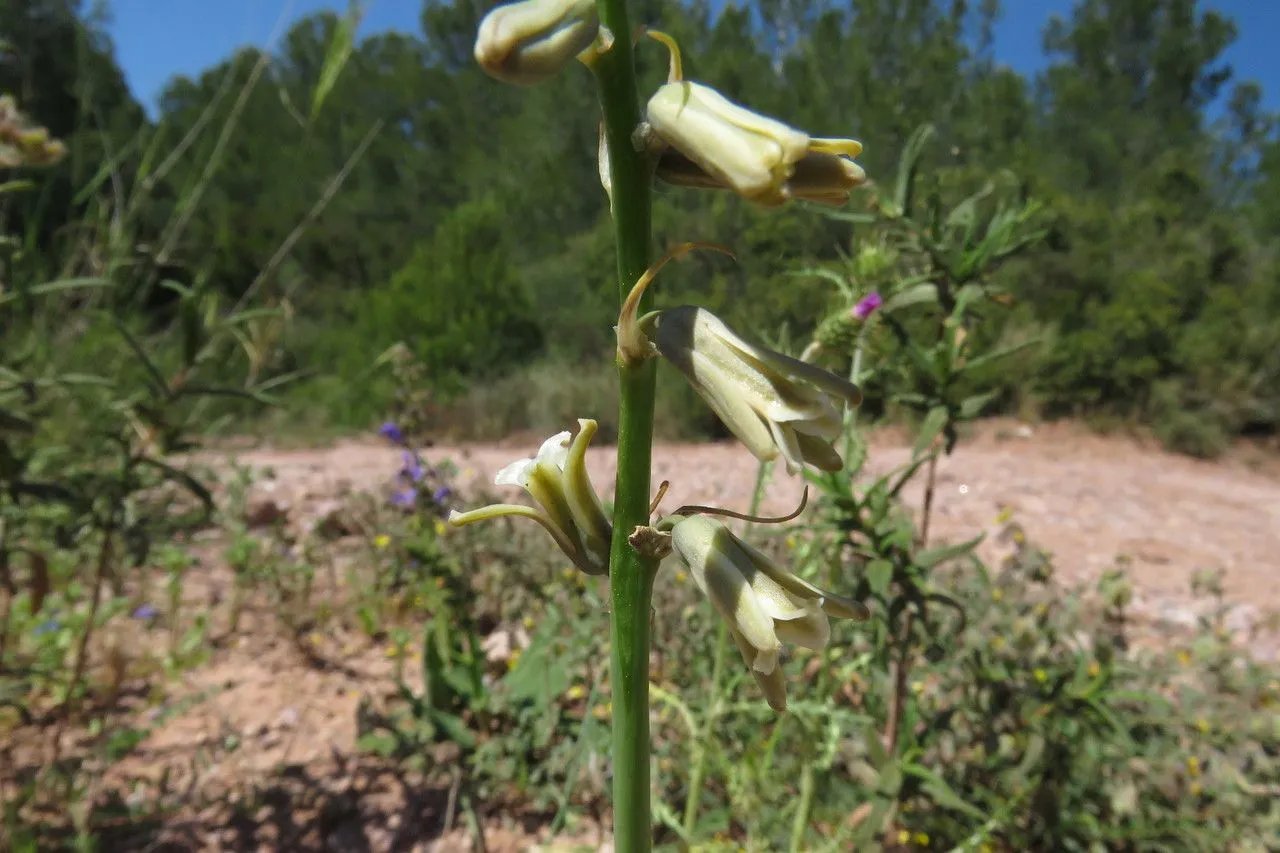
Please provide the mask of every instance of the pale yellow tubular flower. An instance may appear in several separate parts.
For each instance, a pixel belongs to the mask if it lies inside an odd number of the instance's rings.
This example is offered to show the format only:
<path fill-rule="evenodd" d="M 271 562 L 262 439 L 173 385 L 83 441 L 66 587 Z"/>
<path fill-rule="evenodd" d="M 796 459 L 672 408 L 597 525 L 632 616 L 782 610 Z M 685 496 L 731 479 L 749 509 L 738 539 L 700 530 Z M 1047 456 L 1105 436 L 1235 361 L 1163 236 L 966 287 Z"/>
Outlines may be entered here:
<path fill-rule="evenodd" d="M 658 157 L 656 172 L 660 179 L 678 186 L 729 189 L 758 204 L 776 207 L 794 198 L 839 206 L 847 202 L 852 189 L 866 180 L 865 172 L 852 160 L 863 148 L 856 140 L 812 138 L 804 132 L 735 104 L 705 85 L 681 80 L 663 85 L 649 101 L 646 118 L 653 135 L 670 147 Z"/>
<path fill-rule="evenodd" d="M 706 85 L 685 81 L 664 84 L 648 101 L 647 116 L 649 124 L 662 140 L 682 153 L 705 171 L 741 195 L 751 198 L 770 194 L 789 177 L 792 166 L 808 152 L 809 135 L 737 105 Z"/>
<path fill-rule="evenodd" d="M 519 2 L 497 6 L 486 15 L 479 27 L 474 52 L 476 60 L 487 74 L 501 81 L 522 86 L 535 85 L 553 77 L 560 69 L 590 48 L 600 31 L 595 0 L 523 0 Z"/>
<path fill-rule="evenodd" d="M 784 643 L 819 651 L 825 648 L 831 636 L 828 617 L 866 620 L 871 616 L 864 604 L 831 594 L 789 572 L 734 535 L 718 520 L 695 514 L 677 521 L 671 531 L 673 549 L 687 566 L 697 585 L 728 624 L 735 642 L 771 707 L 780 712 L 786 709 L 786 692 L 778 656 Z"/>
<path fill-rule="evenodd" d="M 579 433 L 571 441 L 569 431 L 557 434 L 543 443 L 536 457 L 519 460 L 503 468 L 495 478 L 495 485 L 514 485 L 525 489 L 539 506 L 534 508 L 518 504 L 497 504 L 465 512 L 451 511 L 449 524 L 459 526 L 499 517 L 526 517 L 539 523 L 549 532 L 559 548 L 584 572 L 594 575 L 606 574 L 612 528 L 586 472 L 585 452 L 598 427 L 594 420 L 579 419 Z"/>
<path fill-rule="evenodd" d="M 843 469 L 843 462 L 833 443 L 841 433 L 843 404 L 858 405 L 863 397 L 856 385 L 817 366 L 744 341 L 710 312 L 699 307 L 683 306 L 661 311 L 651 323 L 655 328 L 651 336 L 659 352 L 681 371 L 726 426 L 761 461 L 771 461 L 782 455 L 789 473 L 797 474 L 806 463 L 829 473 Z"/>

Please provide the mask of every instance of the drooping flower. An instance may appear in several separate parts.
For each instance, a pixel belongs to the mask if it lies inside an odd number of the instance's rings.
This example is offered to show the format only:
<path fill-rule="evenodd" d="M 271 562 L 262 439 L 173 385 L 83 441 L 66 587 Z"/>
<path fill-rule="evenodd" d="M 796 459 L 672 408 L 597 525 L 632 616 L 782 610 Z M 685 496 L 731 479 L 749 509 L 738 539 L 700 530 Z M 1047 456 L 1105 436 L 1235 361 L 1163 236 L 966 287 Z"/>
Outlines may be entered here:
<path fill-rule="evenodd" d="M 866 180 L 865 172 L 853 160 L 863 148 L 856 140 L 813 138 L 804 132 L 735 104 L 705 85 L 679 80 L 661 86 L 648 102 L 646 117 L 653 136 L 668 147 L 659 154 L 657 176 L 668 183 L 689 187 L 729 189 L 760 205 L 778 206 L 793 198 L 835 206 L 847 204 L 851 190 Z"/>
<path fill-rule="evenodd" d="M 497 504 L 466 512 L 450 511 L 449 523 L 458 526 L 505 516 L 527 517 L 541 524 L 551 535 L 560 549 L 585 573 L 598 575 L 607 573 L 612 527 L 590 482 L 585 465 L 586 450 L 597 429 L 597 422 L 589 419 L 579 419 L 579 432 L 572 439 L 568 430 L 553 436 L 543 443 L 536 457 L 518 460 L 502 469 L 495 478 L 495 484 L 519 486 L 527 491 L 537 504 L 538 508 L 515 504 Z"/>
<path fill-rule="evenodd" d="M 442 504 L 452 496 L 453 492 L 448 486 L 439 486 L 433 493 L 432 498 L 435 503 L 439 505 Z"/>
<path fill-rule="evenodd" d="M 676 522 L 671 531 L 672 547 L 720 616 L 727 621 L 730 633 L 771 707 L 780 712 L 786 709 L 786 685 L 778 657 L 784 642 L 820 652 L 830 639 L 829 617 L 866 621 L 871 613 L 864 604 L 828 593 L 774 563 L 768 557 L 739 538 L 717 520 L 703 515 L 691 515 Z"/>
<path fill-rule="evenodd" d="M 859 320 L 864 321 L 883 305 L 883 300 L 878 292 L 872 291 L 856 303 L 852 310 L 852 315 Z"/>
<path fill-rule="evenodd" d="M 523 86 L 531 86 L 549 79 L 568 63 L 591 46 L 600 29 L 594 0 L 525 0 L 498 6 L 490 11 L 480 24 L 474 50 L 475 58 L 485 72 L 500 81 Z"/>
<path fill-rule="evenodd" d="M 134 619 L 142 621 L 148 621 L 158 617 L 158 611 L 153 605 L 147 604 L 142 604 L 134 610 L 132 615 Z"/>
<path fill-rule="evenodd" d="M 766 462 L 782 455 L 789 473 L 798 473 L 806 463 L 828 472 L 840 471 L 844 463 L 832 443 L 842 431 L 841 411 L 844 404 L 857 405 L 862 401 L 861 391 L 855 385 L 819 367 L 743 340 L 711 313 L 699 307 L 683 306 L 659 312 L 653 320 L 652 340 L 658 351 L 682 372 L 726 426 L 758 458 Z"/>

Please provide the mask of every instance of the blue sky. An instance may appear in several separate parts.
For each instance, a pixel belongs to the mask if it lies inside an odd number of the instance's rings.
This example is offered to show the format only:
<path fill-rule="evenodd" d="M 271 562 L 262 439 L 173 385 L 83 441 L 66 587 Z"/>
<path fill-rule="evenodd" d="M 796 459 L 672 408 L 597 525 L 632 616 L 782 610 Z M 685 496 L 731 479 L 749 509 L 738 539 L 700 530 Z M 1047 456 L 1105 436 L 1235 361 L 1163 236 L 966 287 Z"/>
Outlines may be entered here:
<path fill-rule="evenodd" d="M 284 32 L 292 20 L 325 9 L 345 10 L 345 0 L 109 0 L 113 21 L 109 28 L 120 63 L 135 94 L 150 113 L 169 78 L 178 74 L 194 75 L 228 55 L 234 48 L 245 45 L 271 46 L 273 38 Z M 1236 71 L 1237 79 L 1255 79 L 1265 86 L 1265 104 L 1270 110 L 1280 109 L 1280 51 L 1275 44 L 1280 32 L 1280 0 L 1213 0 L 1206 5 L 1224 11 L 1235 19 L 1241 34 L 1226 56 Z M 996 59 L 1030 75 L 1043 67 L 1040 30 L 1052 14 L 1067 14 L 1072 0 L 1004 0 L 1005 12 L 997 30 Z M 421 0 L 368 0 L 361 35 L 391 29 L 417 33 Z"/>

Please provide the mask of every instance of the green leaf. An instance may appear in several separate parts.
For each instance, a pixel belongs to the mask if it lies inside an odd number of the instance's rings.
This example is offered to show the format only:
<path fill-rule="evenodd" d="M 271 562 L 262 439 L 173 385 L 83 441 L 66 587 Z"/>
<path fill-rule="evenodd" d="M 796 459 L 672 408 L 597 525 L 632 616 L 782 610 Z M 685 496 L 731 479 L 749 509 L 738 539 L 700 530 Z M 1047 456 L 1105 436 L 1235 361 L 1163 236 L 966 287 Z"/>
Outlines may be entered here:
<path fill-rule="evenodd" d="M 539 633 L 522 653 L 515 667 L 502 679 L 515 701 L 531 701 L 538 707 L 547 707 L 569 687 L 572 680 L 571 675 L 553 652 L 550 633 Z"/>
<path fill-rule="evenodd" d="M 200 500 L 205 509 L 207 515 L 213 513 L 215 506 L 214 499 L 210 490 L 189 473 L 181 470 L 161 460 L 151 457 L 144 457 L 138 462 L 154 468 L 164 474 L 166 478 L 179 484 Z"/>
<path fill-rule="evenodd" d="M 1035 345 L 1043 342 L 1043 338 L 1030 339 L 1001 349 L 990 352 L 967 361 L 961 369 L 961 372 L 972 371 L 993 361 L 1016 353 Z"/>
<path fill-rule="evenodd" d="M 914 564 L 925 569 L 931 568 L 941 563 L 966 554 L 978 545 L 985 537 L 985 532 L 965 542 L 957 544 L 931 549 L 916 555 L 913 560 Z"/>
<path fill-rule="evenodd" d="M 939 805 L 965 814 L 977 820 L 984 821 L 988 818 L 986 813 L 964 800 L 939 774 L 921 765 L 911 764 L 904 769 L 907 774 L 923 780 L 922 789 Z"/>
<path fill-rule="evenodd" d="M 358 2 L 351 2 L 345 15 L 340 22 L 328 47 L 312 99 L 310 121 L 314 122 L 321 108 L 331 92 L 353 52 L 355 33 L 364 15 L 363 5 Z"/>
<path fill-rule="evenodd" d="M 57 280 L 36 285 L 20 291 L 16 290 L 10 293 L 0 294 L 0 306 L 24 295 L 35 296 L 47 295 L 60 292 L 99 287 L 109 287 L 112 283 L 107 279 L 87 277 Z"/>
<path fill-rule="evenodd" d="M 873 766 L 880 772 L 888 762 L 888 755 L 877 731 L 872 727 L 866 730 L 864 739 L 867 747 L 867 753 Z"/>
<path fill-rule="evenodd" d="M 883 596 L 887 592 L 893 576 L 893 564 L 887 560 L 879 559 L 870 562 L 866 568 L 866 578 L 873 593 L 879 596 Z"/>
<path fill-rule="evenodd" d="M 962 419 L 971 419 L 977 417 L 984 407 L 999 395 L 999 390 L 985 393 L 973 395 L 961 402 L 959 409 L 959 414 Z"/>
<path fill-rule="evenodd" d="M 925 418 L 912 449 L 912 458 L 917 458 L 927 449 L 931 446 L 933 442 L 946 426 L 949 412 L 945 406 L 935 406 L 929 412 Z"/>
<path fill-rule="evenodd" d="M 913 133 L 904 147 L 899 162 L 893 199 L 893 203 L 900 215 L 907 215 L 911 213 L 913 189 L 921 155 L 925 147 L 937 132 L 932 124 L 923 124 Z"/>
<path fill-rule="evenodd" d="M 449 740 L 466 749 L 474 747 L 476 743 L 476 736 L 467 726 L 464 720 L 456 715 L 441 711 L 435 708 L 429 708 L 426 712 L 427 719 Z"/>
<path fill-rule="evenodd" d="M 1040 759 L 1043 754 L 1046 744 L 1044 737 L 1037 733 L 1032 733 L 1029 737 L 1023 757 L 1015 769 L 1015 774 L 1021 778 L 1025 778 Z"/>
<path fill-rule="evenodd" d="M 155 396 L 163 398 L 168 395 L 168 383 L 161 371 L 120 317 L 110 313 L 110 319 L 135 354 L 146 369 L 152 385 Z"/>
<path fill-rule="evenodd" d="M 895 293 L 887 299 L 881 310 L 887 313 L 899 310 L 903 308 L 923 303 L 936 304 L 938 299 L 937 285 L 928 281 L 904 288 Z"/>
<path fill-rule="evenodd" d="M 0 409 L 0 431 L 30 435 L 35 432 L 35 425 L 31 420 L 3 409 Z"/>
<path fill-rule="evenodd" d="M 361 735 L 357 738 L 356 747 L 362 751 L 369 752 L 384 758 L 390 758 L 397 753 L 399 746 L 399 741 L 394 735 L 382 732 L 369 732 Z"/>

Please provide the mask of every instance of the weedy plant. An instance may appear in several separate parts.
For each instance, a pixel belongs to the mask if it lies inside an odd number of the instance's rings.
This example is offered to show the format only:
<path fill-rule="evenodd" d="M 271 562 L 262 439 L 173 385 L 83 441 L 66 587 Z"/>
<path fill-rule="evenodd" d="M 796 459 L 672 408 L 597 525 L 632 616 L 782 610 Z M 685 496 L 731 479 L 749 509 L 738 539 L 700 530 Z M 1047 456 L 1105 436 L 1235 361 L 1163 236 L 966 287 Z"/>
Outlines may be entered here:
<path fill-rule="evenodd" d="M 110 276 L 87 276 L 31 285 L 19 278 L 6 281 L 0 296 L 0 321 L 7 342 L 0 363 L 0 700 L 24 722 L 53 722 L 44 773 L 24 785 L 12 808 L 15 815 L 45 787 L 76 789 L 82 764 L 100 750 L 81 751 L 63 760 L 63 725 L 80 713 L 106 713 L 134 665 L 128 643 L 112 624 L 130 615 L 140 631 L 171 618 L 168 666 L 192 657 L 191 636 L 181 636 L 176 611 L 164 615 L 131 572 L 149 563 L 155 543 L 208 519 L 214 503 L 206 483 L 170 462 L 172 455 L 192 450 L 213 421 L 206 408 L 212 398 L 230 396 L 259 399 L 254 387 L 221 385 L 229 357 L 239 350 L 233 330 L 251 320 L 253 315 L 223 311 L 211 293 L 165 281 L 176 297 L 176 314 L 163 359 L 123 320 L 94 308 L 85 293 L 113 286 Z M 88 364 L 67 337 L 89 316 L 115 330 L 129 357 L 106 366 Z M 121 738 L 136 740 L 137 733 L 100 731 L 97 745 L 108 754 L 120 753 Z M 170 560 L 169 601 L 179 598 L 181 565 Z M 102 631 L 112 636 L 108 642 L 94 643 Z"/>
<path fill-rule="evenodd" d="M 159 132 L 144 126 L 129 145 L 144 153 L 137 171 L 124 175 L 117 161 L 95 162 L 90 182 L 76 190 L 89 211 L 84 222 L 66 223 L 65 257 L 50 257 L 28 239 L 7 235 L 0 242 L 0 334 L 5 341 L 0 353 L 0 726 L 45 734 L 45 743 L 25 744 L 22 766 L 39 768 L 16 778 L 5 756 L 3 844 L 26 850 L 40 845 L 35 830 L 62 832 L 69 816 L 78 846 L 90 848 L 98 821 L 95 780 L 142 739 L 142 732 L 105 725 L 127 679 L 155 668 L 135 652 L 139 632 L 168 629 L 161 668 L 169 672 L 198 662 L 207 624 L 199 615 L 180 613 L 185 558 L 159 543 L 213 520 L 212 476 L 181 460 L 227 423 L 228 403 L 250 408 L 273 404 L 269 392 L 293 377 L 269 374 L 276 343 L 289 315 L 287 299 L 268 307 L 250 307 L 251 294 L 232 306 L 199 274 L 186 283 L 172 280 L 173 259 L 189 217 L 222 159 L 219 147 L 192 185 L 179 187 L 178 212 L 160 228 L 161 251 L 153 258 L 137 246 L 142 212 L 182 154 L 161 158 Z M 0 98 L 0 167 L 27 170 L 56 163 L 68 152 L 22 115 L 12 98 Z M 168 311 L 144 324 L 133 307 L 154 298 Z M 341 31 L 321 75 L 331 78 L 342 69 Z M 38 171 L 28 179 L 5 183 L 0 192 L 9 195 L 38 187 Z M 161 590 L 151 585 L 157 561 L 166 579 Z M 225 139 L 235 128 L 235 113 L 219 130 Z M 320 86 L 314 106 L 323 104 L 326 86 Z"/>

